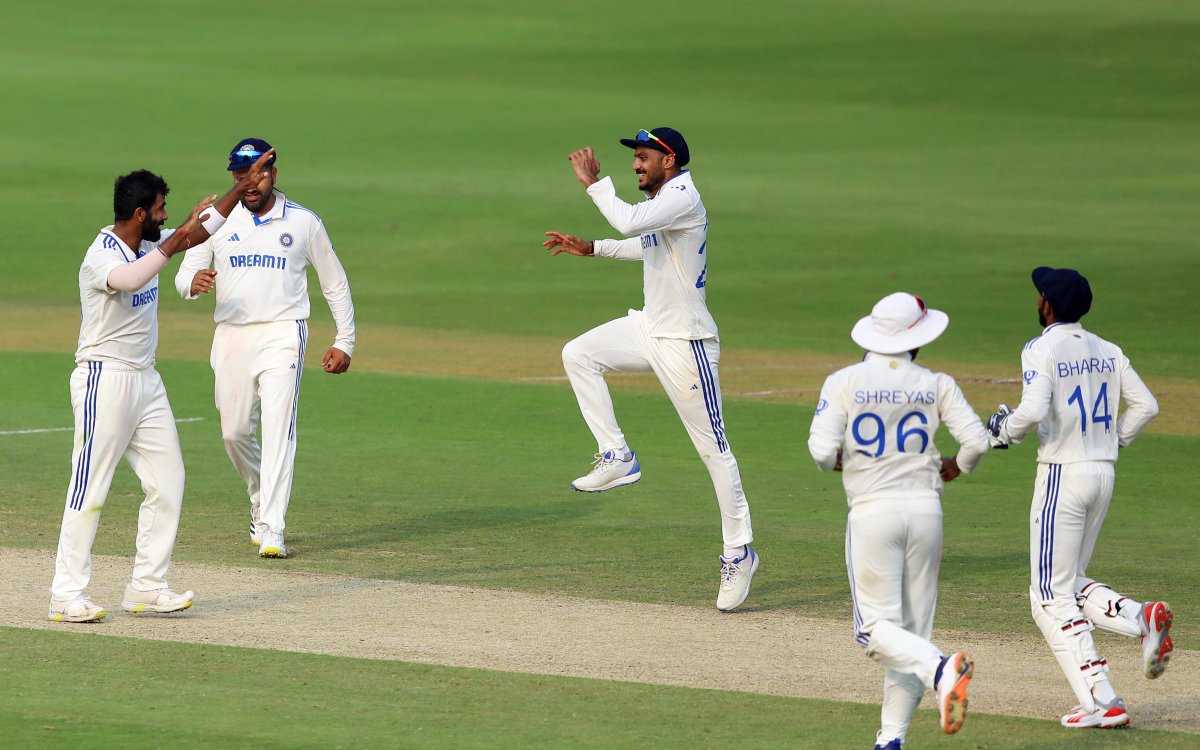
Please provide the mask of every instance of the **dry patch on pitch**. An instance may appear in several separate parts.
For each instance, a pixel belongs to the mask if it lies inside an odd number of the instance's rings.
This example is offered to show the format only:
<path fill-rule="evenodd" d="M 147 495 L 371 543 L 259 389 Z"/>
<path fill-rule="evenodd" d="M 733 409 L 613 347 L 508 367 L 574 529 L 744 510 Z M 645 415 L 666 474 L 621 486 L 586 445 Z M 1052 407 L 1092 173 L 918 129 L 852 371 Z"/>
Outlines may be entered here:
<path fill-rule="evenodd" d="M 724 615 L 709 609 L 671 605 L 603 601 L 552 595 L 331 576 L 272 570 L 270 563 L 251 558 L 243 568 L 177 562 L 173 567 L 172 584 L 197 590 L 197 604 L 186 612 L 165 616 L 126 614 L 118 609 L 131 560 L 97 555 L 90 594 L 110 612 L 105 622 L 81 625 L 51 623 L 44 619 L 55 558 L 51 551 L 0 548 L 0 625 L 35 629 L 76 630 L 103 635 L 260 648 L 560 676 L 605 679 L 878 704 L 883 672 L 852 641 L 849 621 L 811 618 L 787 611 L 748 611 Z M 969 693 L 973 712 L 1054 720 L 1074 702 L 1045 644 L 1036 637 L 938 630 L 934 640 L 945 649 L 967 649 L 976 659 L 976 678 Z M 1192 651 L 1176 651 L 1171 668 L 1156 682 L 1142 679 L 1137 642 L 1100 635 L 1100 646 L 1138 727 L 1200 733 L 1200 669 Z"/>
<path fill-rule="evenodd" d="M 355 371 L 458 377 L 516 382 L 566 383 L 561 362 L 562 339 L 372 325 L 359 326 Z M 826 375 L 855 361 L 856 352 L 849 348 L 842 356 L 804 351 L 727 348 L 723 353 L 719 376 L 725 397 L 814 405 Z M 6 328 L 2 350 L 65 353 L 74 350 L 78 334 L 78 310 L 61 307 L 24 308 L 1 307 Z M 958 381 L 972 405 L 982 413 L 1002 402 L 1014 405 L 1019 401 L 1020 383 L 1015 374 L 1019 364 L 1014 351 L 1014 362 L 1005 364 L 978 364 L 922 357 L 922 364 L 952 374 Z M 1200 437 L 1200 380 L 1151 376 L 1148 383 L 1160 401 L 1161 413 L 1147 431 Z M 213 328 L 210 316 L 169 309 L 161 310 L 159 358 L 208 360 Z M 333 337 L 333 325 L 323 320 L 312 321 L 307 365 L 316 367 Z M 616 374 L 608 376 L 615 387 L 646 391 L 662 390 L 653 374 Z"/>

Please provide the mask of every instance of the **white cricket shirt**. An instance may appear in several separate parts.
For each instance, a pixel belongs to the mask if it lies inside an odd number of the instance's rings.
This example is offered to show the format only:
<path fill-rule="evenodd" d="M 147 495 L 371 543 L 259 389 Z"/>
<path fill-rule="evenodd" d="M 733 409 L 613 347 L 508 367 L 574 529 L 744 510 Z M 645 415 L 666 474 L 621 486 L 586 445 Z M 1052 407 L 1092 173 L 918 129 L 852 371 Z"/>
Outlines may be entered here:
<path fill-rule="evenodd" d="M 843 448 L 843 482 L 849 504 L 885 495 L 889 497 L 939 497 L 942 490 L 941 458 L 933 439 L 940 423 L 944 423 L 960 447 L 956 460 L 964 474 L 972 471 L 989 448 L 986 430 L 951 376 L 916 365 L 908 354 L 886 355 L 871 352 L 859 363 L 833 373 L 825 380 L 811 426 L 808 447 L 815 461 L 825 472 L 834 468 L 838 448 Z"/>
<path fill-rule="evenodd" d="M 1028 343 L 1022 353 L 1022 401 L 1004 422 L 1000 437 L 1007 442 L 1017 442 L 1036 425 L 1039 440 L 1038 462 L 1058 464 L 1085 461 L 1116 461 L 1119 448 L 1129 444 L 1159 411 L 1156 400 L 1118 346 L 1085 330 L 1077 323 L 1053 323 L 1038 337 Z M 1120 399 L 1127 401 L 1128 409 L 1118 417 Z"/>
<path fill-rule="evenodd" d="M 141 369 L 153 367 L 158 339 L 158 275 L 153 276 L 140 290 L 132 292 L 117 291 L 108 287 L 107 280 L 111 271 L 153 250 L 173 234 L 175 229 L 164 229 L 158 242 L 141 241 L 136 252 L 128 247 L 113 231 L 113 225 L 103 228 L 85 253 L 79 272 L 79 284 L 81 308 L 81 324 L 76 357 L 77 364 L 89 361 L 110 361 Z"/>
<path fill-rule="evenodd" d="M 188 250 L 175 278 L 176 289 L 186 299 L 196 299 L 190 293 L 191 283 L 197 271 L 211 267 L 216 269 L 214 321 L 237 325 L 308 319 L 310 313 L 306 269 L 310 265 L 314 268 L 335 322 L 337 333 L 333 346 L 353 356 L 355 338 L 354 311 L 347 278 L 321 220 L 312 211 L 286 199 L 285 194 L 275 189 L 272 209 L 261 218 L 238 203 L 220 229 L 205 242 Z"/>
<path fill-rule="evenodd" d="M 644 261 L 644 310 L 651 333 L 655 337 L 693 340 L 719 337 L 717 327 L 706 305 L 707 258 L 706 247 L 708 222 L 704 206 L 688 170 L 664 183 L 656 197 L 631 205 L 618 198 L 610 176 L 587 187 L 587 192 L 610 225 L 629 239 L 594 241 L 595 256 Z"/>

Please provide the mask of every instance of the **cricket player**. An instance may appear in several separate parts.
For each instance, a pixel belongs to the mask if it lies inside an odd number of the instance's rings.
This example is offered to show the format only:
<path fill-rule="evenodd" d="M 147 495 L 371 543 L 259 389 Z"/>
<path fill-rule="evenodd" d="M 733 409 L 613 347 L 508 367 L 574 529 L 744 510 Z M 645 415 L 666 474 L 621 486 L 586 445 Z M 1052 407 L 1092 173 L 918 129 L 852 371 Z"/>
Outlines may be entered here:
<path fill-rule="evenodd" d="M 346 372 L 350 366 L 355 337 L 354 310 L 347 278 L 320 217 L 276 189 L 277 170 L 273 154 L 260 181 L 248 190 L 220 230 L 206 242 L 188 251 L 174 281 L 182 297 L 191 300 L 216 288 L 215 331 L 210 361 L 215 374 L 215 395 L 226 452 L 247 487 L 250 500 L 250 538 L 262 558 L 285 558 L 288 554 L 284 541 L 285 521 L 293 481 L 299 392 L 307 339 L 310 308 L 307 287 L 307 267 L 314 268 L 336 324 L 336 339 L 322 358 L 323 370 L 334 375 Z M 237 183 L 257 159 L 274 149 L 263 139 L 245 138 L 229 154 L 227 168 Z M 261 447 L 255 432 L 261 431 Z"/>
<path fill-rule="evenodd" d="M 557 253 L 643 261 L 645 307 L 597 327 L 568 343 L 563 350 L 564 366 L 586 422 L 598 442 L 593 471 L 571 483 L 576 491 L 599 492 L 636 482 L 641 476 L 639 463 L 618 425 L 604 375 L 611 371 L 653 371 L 665 388 L 713 481 L 722 518 L 723 548 L 717 609 L 730 612 L 746 600 L 760 558 L 749 544 L 753 539 L 750 515 L 738 467 L 725 435 L 718 371 L 720 351 L 717 327 L 706 306 L 708 216 L 690 172 L 685 169 L 691 158 L 687 143 L 678 131 L 662 126 L 619 142 L 635 151 L 632 166 L 647 200 L 631 205 L 618 198 L 611 177 L 599 178 L 600 165 L 590 146 L 569 155 L 574 172 L 605 219 L 627 239 L 586 241 L 557 231 L 549 231 L 544 247 Z"/>
<path fill-rule="evenodd" d="M 72 471 L 60 533 L 48 618 L 57 622 L 86 622 L 104 619 L 106 611 L 85 594 L 91 575 L 91 550 L 116 466 L 123 455 L 139 478 L 146 496 L 140 508 L 132 579 L 125 590 L 122 608 L 131 612 L 171 612 L 190 608 L 194 595 L 190 590 L 180 594 L 170 589 L 165 578 L 176 537 L 184 489 L 184 466 L 172 410 L 161 377 L 154 367 L 158 336 L 158 276 L 170 257 L 205 239 L 220 227 L 229 212 L 263 168 L 264 159 L 249 168 L 244 178 L 219 200 L 214 194 L 197 204 L 179 229 L 165 231 L 167 183 L 159 176 L 143 169 L 117 178 L 114 187 L 114 224 L 103 228 L 85 253 L 78 276 L 81 306 L 81 324 L 74 372 L 70 381 L 75 430 Z"/>
<path fill-rule="evenodd" d="M 1157 402 L 1119 347 L 1083 329 L 1079 321 L 1091 309 L 1092 293 L 1088 281 L 1074 269 L 1037 268 L 1032 273 L 1042 334 L 1027 344 L 1022 354 L 1023 388 L 1020 404 L 1014 411 L 1002 404 L 987 424 L 994 445 L 1016 444 L 1036 426 L 1038 437 L 1038 467 L 1030 517 L 1031 604 L 1033 617 L 1060 665 L 1079 703 L 1060 720 L 1068 728 L 1114 727 L 1129 724 L 1129 713 L 1108 679 L 1107 661 L 1098 656 L 1092 635 L 1093 627 L 1141 640 L 1145 677 L 1155 679 L 1165 670 L 1173 645 L 1168 633 L 1174 616 L 1166 602 L 1135 602 L 1087 576 L 1086 571 L 1112 496 L 1115 464 L 1119 449 L 1127 446 L 1158 413 Z M 1118 415 L 1119 402 L 1123 399 L 1129 408 Z"/>
<path fill-rule="evenodd" d="M 823 471 L 842 471 L 849 508 L 846 535 L 846 561 L 850 578 L 855 640 L 885 667 L 881 727 L 876 736 L 876 750 L 900 750 L 916 707 L 927 689 L 936 691 L 942 729 L 947 733 L 957 733 L 966 718 L 967 688 L 973 675 L 973 661 L 963 650 L 947 655 L 931 642 L 943 538 L 941 496 L 944 483 L 973 470 L 989 447 L 986 430 L 952 377 L 914 364 L 918 350 L 938 338 L 950 322 L 946 313 L 928 308 L 919 296 L 897 292 L 882 299 L 852 329 L 851 338 L 868 352 L 861 362 L 832 373 L 824 383 L 810 429 L 808 444 L 812 457 Z M 956 456 L 942 459 L 933 441 L 940 422 L 944 423 L 961 448 Z"/>

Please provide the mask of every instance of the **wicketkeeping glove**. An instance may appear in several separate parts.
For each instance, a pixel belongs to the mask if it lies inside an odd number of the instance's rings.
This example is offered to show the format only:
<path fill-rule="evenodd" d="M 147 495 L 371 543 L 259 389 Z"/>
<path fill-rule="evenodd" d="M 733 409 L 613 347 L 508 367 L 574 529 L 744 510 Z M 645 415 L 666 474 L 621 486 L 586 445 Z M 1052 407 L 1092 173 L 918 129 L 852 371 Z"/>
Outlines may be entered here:
<path fill-rule="evenodd" d="M 1002 427 L 1008 416 L 1012 413 L 1012 409 L 1004 404 L 1000 404 L 997 408 L 997 410 L 989 419 L 986 426 L 989 434 L 989 442 L 993 448 L 1004 449 L 1008 447 L 1008 443 L 1001 438 Z"/>

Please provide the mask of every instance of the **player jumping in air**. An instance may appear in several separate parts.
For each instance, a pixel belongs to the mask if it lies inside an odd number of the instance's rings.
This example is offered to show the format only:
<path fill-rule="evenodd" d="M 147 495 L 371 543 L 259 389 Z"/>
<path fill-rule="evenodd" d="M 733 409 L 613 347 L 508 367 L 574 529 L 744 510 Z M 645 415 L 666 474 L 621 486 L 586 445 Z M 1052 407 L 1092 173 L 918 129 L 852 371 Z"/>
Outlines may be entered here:
<path fill-rule="evenodd" d="M 599 180 L 600 165 L 589 146 L 568 156 L 576 176 L 605 218 L 626 239 L 588 241 L 552 230 L 543 245 L 554 252 L 643 262 L 645 307 L 586 332 L 563 348 L 563 363 L 585 419 L 599 446 L 592 472 L 571 483 L 576 491 L 599 492 L 636 482 L 641 476 L 639 462 L 618 425 L 604 375 L 611 371 L 654 372 L 667 392 L 712 479 L 722 517 L 723 549 L 717 609 L 730 612 L 745 602 L 760 558 L 748 544 L 753 540 L 750 515 L 737 464 L 725 434 L 718 371 L 720 352 L 717 327 L 706 306 L 708 219 L 688 166 L 690 154 L 682 134 L 667 127 L 639 131 L 633 139 L 621 139 L 622 144 L 634 150 L 633 169 L 647 200 L 631 205 L 618 198 L 610 176 Z"/>

